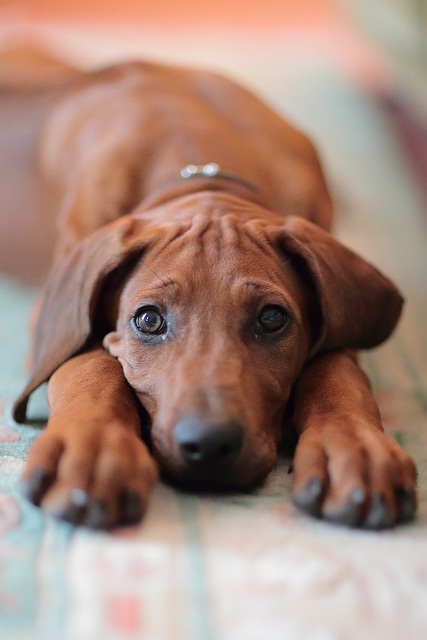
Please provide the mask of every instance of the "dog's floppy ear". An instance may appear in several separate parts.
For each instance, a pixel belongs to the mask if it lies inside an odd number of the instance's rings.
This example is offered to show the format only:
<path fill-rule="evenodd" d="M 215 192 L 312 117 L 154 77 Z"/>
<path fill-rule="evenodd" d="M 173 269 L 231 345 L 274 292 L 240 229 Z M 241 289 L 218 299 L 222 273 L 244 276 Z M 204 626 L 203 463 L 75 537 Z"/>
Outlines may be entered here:
<path fill-rule="evenodd" d="M 289 257 L 294 256 L 313 284 L 320 314 L 319 325 L 311 353 L 348 347 L 360 349 L 371 348 L 381 343 L 391 334 L 397 323 L 402 309 L 403 299 L 396 287 L 372 265 L 344 246 L 328 233 L 312 223 L 301 218 L 290 216 L 279 230 L 279 244 Z"/>
<path fill-rule="evenodd" d="M 32 373 L 28 385 L 14 404 L 13 415 L 17 422 L 24 422 L 26 418 L 26 407 L 30 394 L 49 378 L 59 366 L 82 350 L 91 338 L 96 305 L 102 289 L 107 279 L 115 270 L 129 262 L 143 250 L 150 240 L 144 230 L 145 225 L 144 220 L 133 216 L 126 216 L 95 232 L 76 245 L 56 266 L 51 272 L 44 291 L 35 329 Z"/>

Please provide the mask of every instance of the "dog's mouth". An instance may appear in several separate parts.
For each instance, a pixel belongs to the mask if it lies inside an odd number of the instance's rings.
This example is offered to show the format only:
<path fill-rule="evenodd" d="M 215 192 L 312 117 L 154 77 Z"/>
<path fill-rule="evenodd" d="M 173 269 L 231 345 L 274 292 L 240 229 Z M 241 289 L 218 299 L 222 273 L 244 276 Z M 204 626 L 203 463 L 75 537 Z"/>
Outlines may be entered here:
<path fill-rule="evenodd" d="M 215 493 L 250 492 L 262 485 L 268 474 L 274 466 L 276 456 L 255 458 L 245 455 L 246 452 L 242 452 L 234 458 L 230 458 L 223 461 L 192 463 L 184 460 L 180 454 L 174 451 L 172 455 L 167 453 L 161 454 L 155 450 L 155 457 L 159 465 L 162 479 L 167 483 L 186 491 L 201 493 Z"/>
<path fill-rule="evenodd" d="M 211 493 L 218 494 L 241 493 L 252 492 L 262 484 L 268 474 L 269 470 L 256 474 L 241 474 L 236 464 L 228 469 L 221 469 L 205 468 L 196 470 L 192 468 L 183 466 L 178 469 L 172 470 L 169 464 L 165 466 L 161 465 L 161 477 L 168 484 L 187 492 L 204 494 Z"/>

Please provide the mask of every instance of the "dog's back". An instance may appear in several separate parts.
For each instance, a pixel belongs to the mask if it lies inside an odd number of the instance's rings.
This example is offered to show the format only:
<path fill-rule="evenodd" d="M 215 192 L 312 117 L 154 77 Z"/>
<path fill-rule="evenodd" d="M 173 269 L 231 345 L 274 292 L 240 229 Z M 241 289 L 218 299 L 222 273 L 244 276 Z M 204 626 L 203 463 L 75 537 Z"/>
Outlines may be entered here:
<path fill-rule="evenodd" d="M 71 81 L 79 72 L 34 48 L 18 47 L 0 52 L 0 188 L 1 192 L 0 207 L 0 271 L 32 283 L 41 283 L 49 269 L 55 237 L 54 230 L 54 219 L 57 205 L 50 191 L 40 178 L 37 166 L 37 149 L 41 126 L 50 111 L 53 97 L 63 85 Z"/>
<path fill-rule="evenodd" d="M 77 241 L 94 230 L 150 200 L 165 189 L 179 187 L 181 169 L 190 163 L 203 164 L 215 160 L 223 171 L 237 176 L 255 186 L 268 207 L 279 213 L 303 215 L 325 228 L 329 228 L 332 214 L 331 204 L 321 172 L 312 170 L 318 161 L 313 145 L 304 135 L 282 119 L 251 93 L 221 76 L 205 71 L 182 69 L 142 62 L 126 63 L 92 73 L 81 72 L 29 51 L 19 62 L 22 70 L 15 85 L 0 68 L 4 88 L 1 94 L 2 126 L 7 127 L 10 144 L 2 145 L 3 179 L 7 193 L 0 213 L 7 236 L 0 268 L 35 281 L 42 278 L 51 259 L 55 236 L 55 217 L 59 216 L 59 231 L 56 242 L 56 256 L 61 257 Z M 3 69 L 10 67 L 10 57 L 5 57 Z M 308 201 L 317 203 L 316 211 L 307 205 Z M 24 255 L 26 260 L 15 260 L 17 254 Z M 45 187 L 46 180 L 49 185 L 49 198 Z"/>
<path fill-rule="evenodd" d="M 313 175 L 319 176 L 317 153 L 308 138 L 282 119 L 251 93 L 221 76 L 203 71 L 136 62 L 122 64 L 85 76 L 72 87 L 58 103 L 44 131 L 42 159 L 46 174 L 66 189 L 74 182 L 79 184 L 80 194 L 68 195 L 68 210 L 63 214 L 69 218 L 73 216 L 73 206 L 86 211 L 85 228 L 77 231 L 75 240 L 119 216 L 130 212 L 137 204 L 145 202 L 160 190 L 176 185 L 181 169 L 190 163 L 205 164 L 215 159 L 223 171 L 237 176 L 258 188 L 269 208 L 283 214 L 311 215 L 313 221 L 325 228 L 329 227 L 331 219 L 331 205 L 324 182 L 313 184 Z M 315 212 L 306 204 L 314 200 L 320 204 Z"/>

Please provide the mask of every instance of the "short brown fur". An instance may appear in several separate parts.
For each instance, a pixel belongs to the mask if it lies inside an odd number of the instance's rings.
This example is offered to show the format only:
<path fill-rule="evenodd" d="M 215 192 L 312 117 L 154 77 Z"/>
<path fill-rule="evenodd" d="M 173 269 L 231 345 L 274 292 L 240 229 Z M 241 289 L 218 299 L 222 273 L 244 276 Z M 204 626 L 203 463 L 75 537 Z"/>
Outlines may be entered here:
<path fill-rule="evenodd" d="M 354 349 L 374 347 L 390 335 L 399 317 L 403 300 L 394 285 L 369 264 L 331 237 L 332 205 L 316 151 L 308 138 L 239 86 L 213 73 L 131 62 L 94 73 L 75 73 L 52 93 L 38 137 L 38 157 L 44 178 L 60 199 L 53 266 L 34 314 L 33 366 L 29 384 L 15 405 L 15 418 L 24 422 L 28 396 L 47 379 L 51 411 L 47 427 L 33 446 L 22 481 L 28 497 L 48 511 L 76 523 L 106 528 L 140 520 L 159 471 L 172 482 L 197 488 L 250 488 L 261 482 L 274 466 L 288 415 L 299 437 L 294 460 L 293 499 L 306 512 L 346 525 L 382 528 L 413 517 L 416 503 L 414 462 L 384 431 L 368 381 L 355 360 Z M 190 163 L 200 165 L 215 161 L 228 176 L 180 178 L 180 170 Z M 140 310 L 148 309 L 161 328 L 150 334 L 138 328 Z M 271 317 L 281 325 L 271 331 Z"/>

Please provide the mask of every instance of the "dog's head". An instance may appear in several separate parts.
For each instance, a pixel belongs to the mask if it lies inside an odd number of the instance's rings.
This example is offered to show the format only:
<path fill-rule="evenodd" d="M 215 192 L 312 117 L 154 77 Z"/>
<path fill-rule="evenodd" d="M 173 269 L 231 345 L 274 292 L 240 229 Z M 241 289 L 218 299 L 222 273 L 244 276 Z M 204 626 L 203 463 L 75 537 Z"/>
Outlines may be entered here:
<path fill-rule="evenodd" d="M 377 270 L 313 224 L 298 218 L 282 218 L 229 196 L 205 193 L 187 196 L 179 203 L 170 203 L 153 212 L 128 216 L 86 238 L 63 262 L 48 282 L 38 322 L 34 372 L 31 382 L 16 405 L 15 414 L 21 419 L 27 396 L 59 366 L 94 340 L 103 341 L 104 347 L 121 362 L 125 376 L 148 414 L 152 446 L 164 474 L 183 484 L 246 487 L 260 481 L 275 463 L 285 409 L 293 386 L 307 360 L 322 351 L 347 347 L 368 348 L 380 343 L 390 334 L 399 317 L 402 300 L 394 286 Z"/>

